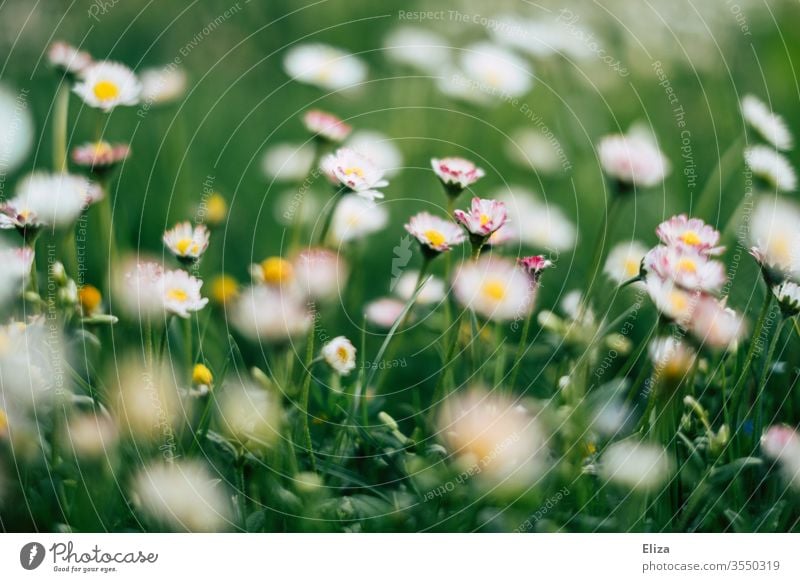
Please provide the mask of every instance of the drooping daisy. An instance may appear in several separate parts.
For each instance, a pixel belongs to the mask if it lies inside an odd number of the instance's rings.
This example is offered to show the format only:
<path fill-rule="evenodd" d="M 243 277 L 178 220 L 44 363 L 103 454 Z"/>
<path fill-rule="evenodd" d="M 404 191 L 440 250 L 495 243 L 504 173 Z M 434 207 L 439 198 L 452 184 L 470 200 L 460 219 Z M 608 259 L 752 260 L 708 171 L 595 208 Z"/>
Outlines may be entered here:
<path fill-rule="evenodd" d="M 572 249 L 575 245 L 577 238 L 577 231 L 575 226 L 558 206 L 552 203 L 540 201 L 532 192 L 522 187 L 512 186 L 511 188 L 496 193 L 494 198 L 505 202 L 510 224 L 506 224 L 499 232 L 506 231 L 516 239 L 537 249 L 562 252 Z"/>
<path fill-rule="evenodd" d="M 130 153 L 130 149 L 128 145 L 124 144 L 112 144 L 102 141 L 92 143 L 88 143 L 75 147 L 72 151 L 72 160 L 76 165 L 85 167 L 98 174 L 102 174 L 116 166 L 119 163 L 127 159 Z"/>
<path fill-rule="evenodd" d="M 167 312 L 183 318 L 189 318 L 192 312 L 200 311 L 208 303 L 208 299 L 201 296 L 200 292 L 203 282 L 182 270 L 174 270 L 164 272 L 159 282 L 164 307 Z"/>
<path fill-rule="evenodd" d="M 288 75 L 299 81 L 330 90 L 340 90 L 350 88 L 360 84 L 365 80 L 367 73 L 367 67 L 361 59 L 332 46 L 320 43 L 298 45 L 288 50 L 284 59 L 284 67 Z"/>
<path fill-rule="evenodd" d="M 324 157 L 320 164 L 323 171 L 332 181 L 367 199 L 372 200 L 383 198 L 383 194 L 375 189 L 385 187 L 389 182 L 383 179 L 383 170 L 378 167 L 367 157 L 350 148 L 344 147 Z"/>
<path fill-rule="evenodd" d="M 686 214 L 674 216 L 657 227 L 656 234 L 663 243 L 668 246 L 684 246 L 692 249 L 701 254 L 716 255 L 722 254 L 724 247 L 718 245 L 721 235 L 716 229 L 697 218 L 688 218 Z"/>
<path fill-rule="evenodd" d="M 648 352 L 655 368 L 657 375 L 669 381 L 680 381 L 689 373 L 695 361 L 696 353 L 688 344 L 671 336 L 666 336 L 653 339 L 648 347 Z"/>
<path fill-rule="evenodd" d="M 343 336 L 338 336 L 323 346 L 321 353 L 324 359 L 332 369 L 334 369 L 339 375 L 346 376 L 356 367 L 356 350 L 350 340 Z"/>
<path fill-rule="evenodd" d="M 208 247 L 210 235 L 208 229 L 203 225 L 199 225 L 194 228 L 188 220 L 175 225 L 172 229 L 166 231 L 163 236 L 163 241 L 165 245 L 174 256 L 183 263 L 192 263 L 198 260 Z"/>
<path fill-rule="evenodd" d="M 796 190 L 797 184 L 797 175 L 789 161 L 772 147 L 761 145 L 754 145 L 745 149 L 744 155 L 746 164 L 755 176 L 777 190 L 787 192 Z"/>
<path fill-rule="evenodd" d="M 496 321 L 507 321 L 526 317 L 533 308 L 536 290 L 536 286 L 532 284 L 527 274 L 510 260 L 490 255 L 484 255 L 477 261 L 462 264 L 455 275 L 453 285 L 455 296 L 461 305 L 488 319 Z"/>
<path fill-rule="evenodd" d="M 372 160 L 380 168 L 384 170 L 386 176 L 390 177 L 396 174 L 403 166 L 403 157 L 401 152 L 394 144 L 391 138 L 377 131 L 365 130 L 361 130 L 356 132 L 347 140 L 347 145 L 364 156 Z"/>
<path fill-rule="evenodd" d="M 609 252 L 604 268 L 604 272 L 610 279 L 619 284 L 629 281 L 639 275 L 642 261 L 649 250 L 640 241 L 631 241 L 617 244 Z"/>
<path fill-rule="evenodd" d="M 453 212 L 456 219 L 466 230 L 473 237 L 479 238 L 482 241 L 499 229 L 506 223 L 507 215 L 505 203 L 501 201 L 485 199 L 474 197 L 471 202 L 471 206 L 469 212 L 458 209 Z"/>
<path fill-rule="evenodd" d="M 725 302 L 709 296 L 703 296 L 697 303 L 690 322 L 689 329 L 698 341 L 710 347 L 725 350 L 734 348 L 744 335 L 747 328 L 742 316 L 733 310 L 726 307 Z"/>
<path fill-rule="evenodd" d="M 74 90 L 84 101 L 88 105 L 108 112 L 120 105 L 135 105 L 139 103 L 142 89 L 141 83 L 133 72 L 123 64 L 107 61 L 101 61 L 92 64 L 82 71 L 80 81 L 75 85 Z"/>
<path fill-rule="evenodd" d="M 800 207 L 789 201 L 781 198 L 762 199 L 756 205 L 750 222 L 749 239 L 751 246 L 750 252 L 756 258 L 770 285 L 778 283 L 787 277 L 800 279 L 800 232 L 797 226 L 800 222 Z"/>
<path fill-rule="evenodd" d="M 526 94 L 531 88 L 533 84 L 533 73 L 527 62 L 513 53 L 493 44 L 485 42 L 479 42 L 465 48 L 462 53 L 461 60 L 461 67 L 465 75 L 482 90 L 499 98 L 518 97 Z"/>
<path fill-rule="evenodd" d="M 381 298 L 367 304 L 365 308 L 365 316 L 367 321 L 382 328 L 388 329 L 392 327 L 399 318 L 402 313 L 405 306 L 403 302 L 392 298 Z"/>
<path fill-rule="evenodd" d="M 788 280 L 772 287 L 772 292 L 776 298 L 780 306 L 782 311 L 786 317 L 792 317 L 800 313 L 800 285 L 792 281 Z"/>
<path fill-rule="evenodd" d="M 232 324 L 241 333 L 252 340 L 268 342 L 280 342 L 301 336 L 306 333 L 312 322 L 312 316 L 302 298 L 290 292 L 283 292 L 279 289 L 263 285 L 257 285 L 243 290 L 240 296 L 232 306 L 230 314 Z"/>
<path fill-rule="evenodd" d="M 346 194 L 339 201 L 334 211 L 330 230 L 331 238 L 339 244 L 355 240 L 359 240 L 384 228 L 388 222 L 388 212 L 385 207 L 355 194 Z"/>
<path fill-rule="evenodd" d="M 671 281 L 683 288 L 690 291 L 701 291 L 709 293 L 719 292 L 726 280 L 725 266 L 719 261 L 711 260 L 707 257 L 698 253 L 694 249 L 683 246 L 670 246 L 658 245 L 649 251 L 644 258 L 643 265 L 646 272 L 656 273 L 660 278 Z"/>
<path fill-rule="evenodd" d="M 433 32 L 418 27 L 402 26 L 393 29 L 387 36 L 384 42 L 384 51 L 388 58 L 397 63 L 409 66 L 424 72 L 433 74 L 440 72 L 442 67 L 447 64 L 450 54 L 450 48 L 448 43 L 444 38 Z"/>
<path fill-rule="evenodd" d="M 314 160 L 314 148 L 308 144 L 279 143 L 272 146 L 264 152 L 261 167 L 267 178 L 284 181 L 296 181 L 303 180 L 309 173 Z"/>
<path fill-rule="evenodd" d="M 648 294 L 660 313 L 683 327 L 687 326 L 691 319 L 700 299 L 699 293 L 685 290 L 672 281 L 663 279 L 654 273 L 646 276 L 645 283 Z"/>
<path fill-rule="evenodd" d="M 435 158 L 431 159 L 431 165 L 433 170 L 444 186 L 447 192 L 452 196 L 458 196 L 465 189 L 477 182 L 480 178 L 484 177 L 485 173 L 483 169 L 478 167 L 472 162 L 463 158 L 457 157 L 448 157 L 440 159 Z"/>
<path fill-rule="evenodd" d="M 188 77 L 185 70 L 172 64 L 161 67 L 148 68 L 141 71 L 139 77 L 142 85 L 141 100 L 149 104 L 164 104 L 174 102 L 182 98 L 186 92 L 188 83 Z"/>
<path fill-rule="evenodd" d="M 74 75 L 78 74 L 92 64 L 93 60 L 91 56 L 88 52 L 82 51 L 67 43 L 62 41 L 56 41 L 50 45 L 47 55 L 50 65 L 62 72 Z"/>
<path fill-rule="evenodd" d="M 609 177 L 615 180 L 624 188 L 636 187 L 645 188 L 653 187 L 662 182 L 669 172 L 669 163 L 655 143 L 651 140 L 638 134 L 622 135 L 618 134 L 603 137 L 598 146 L 598 154 L 602 168 Z"/>
<path fill-rule="evenodd" d="M 538 282 L 544 270 L 553 266 L 553 262 L 547 259 L 542 255 L 537 255 L 533 256 L 529 256 L 517 259 L 518 264 L 528 275 L 534 282 Z"/>
<path fill-rule="evenodd" d="M 250 270 L 251 275 L 254 281 L 278 288 L 287 286 L 293 284 L 295 280 L 294 273 L 294 267 L 290 261 L 279 256 L 273 256 L 265 259 L 259 263 L 251 265 Z"/>
<path fill-rule="evenodd" d="M 18 186 L 15 197 L 3 203 L 0 207 L 0 229 L 16 228 L 21 232 L 43 226 L 64 227 L 73 224 L 86 206 L 100 199 L 101 195 L 99 188 L 83 177 L 69 174 L 50 174 L 42 172 L 35 172 L 26 177 Z"/>
<path fill-rule="evenodd" d="M 292 259 L 292 263 L 297 289 L 310 299 L 320 301 L 330 300 L 338 298 L 347 281 L 348 267 L 344 259 L 337 253 L 325 248 L 320 247 L 304 249 Z"/>
<path fill-rule="evenodd" d="M 432 275 L 422 287 L 416 301 L 416 305 L 429 305 L 438 303 L 444 299 L 446 291 L 444 281 Z M 405 301 L 410 300 L 416 290 L 416 285 L 419 275 L 418 271 L 406 271 L 397 281 L 394 290 L 398 296 Z"/>
<path fill-rule="evenodd" d="M 764 139 L 779 150 L 787 150 L 793 147 L 793 138 L 783 118 L 771 111 L 763 101 L 752 95 L 746 95 L 741 102 L 741 108 L 744 119 Z"/>
<path fill-rule="evenodd" d="M 462 229 L 455 223 L 423 211 L 411 217 L 405 227 L 406 231 L 416 238 L 424 252 L 429 256 L 435 256 L 443 252 L 449 251 L 453 246 L 463 243 L 466 237 Z"/>
<path fill-rule="evenodd" d="M 305 127 L 311 134 L 329 142 L 340 143 L 345 140 L 352 131 L 352 127 L 333 114 L 320 110 L 314 109 L 306 112 L 303 116 L 303 123 Z"/>
<path fill-rule="evenodd" d="M 644 442 L 638 442 L 629 439 L 611 444 L 603 454 L 600 461 L 600 473 L 605 480 L 629 489 L 645 493 L 655 491 L 665 483 L 673 472 L 674 464 L 664 448 L 658 445 Z"/>

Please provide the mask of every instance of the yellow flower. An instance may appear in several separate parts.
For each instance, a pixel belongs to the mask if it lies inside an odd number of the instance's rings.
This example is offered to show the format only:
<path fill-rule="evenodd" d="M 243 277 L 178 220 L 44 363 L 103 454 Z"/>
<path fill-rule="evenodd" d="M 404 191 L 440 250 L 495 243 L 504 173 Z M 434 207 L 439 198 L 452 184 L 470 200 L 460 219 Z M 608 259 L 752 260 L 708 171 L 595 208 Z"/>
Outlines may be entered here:
<path fill-rule="evenodd" d="M 206 205 L 206 221 L 209 225 L 214 226 L 221 224 L 226 219 L 228 208 L 227 202 L 223 196 L 215 192 L 208 198 Z"/>
<path fill-rule="evenodd" d="M 291 281 L 293 277 L 293 267 L 290 262 L 278 256 L 265 259 L 260 265 L 264 282 L 270 285 L 280 285 Z"/>
<path fill-rule="evenodd" d="M 228 275 L 220 275 L 211 280 L 211 296 L 215 303 L 220 305 L 224 305 L 239 295 L 238 282 L 232 277 Z"/>
<path fill-rule="evenodd" d="M 102 301 L 102 296 L 99 290 L 95 287 L 91 285 L 82 285 L 78 292 L 78 297 L 82 312 L 86 315 L 89 315 L 97 311 Z"/>
<path fill-rule="evenodd" d="M 192 382 L 197 385 L 201 385 L 210 386 L 213 381 L 213 376 L 211 371 L 208 367 L 201 363 L 199 363 L 194 366 L 192 374 Z"/>

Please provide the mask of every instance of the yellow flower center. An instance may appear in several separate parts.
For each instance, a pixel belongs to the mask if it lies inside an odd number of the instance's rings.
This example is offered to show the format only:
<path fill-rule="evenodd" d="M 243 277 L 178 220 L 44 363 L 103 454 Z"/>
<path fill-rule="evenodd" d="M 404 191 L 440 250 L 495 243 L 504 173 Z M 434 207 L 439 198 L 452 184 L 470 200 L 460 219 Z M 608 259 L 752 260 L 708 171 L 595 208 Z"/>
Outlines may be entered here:
<path fill-rule="evenodd" d="M 21 218 L 25 221 L 27 221 L 31 215 L 31 211 L 26 209 L 19 212 L 18 215 Z"/>
<path fill-rule="evenodd" d="M 440 246 L 444 244 L 446 240 L 444 234 L 437 230 L 433 229 L 430 229 L 424 232 L 425 237 L 429 242 L 432 246 L 436 247 Z"/>
<path fill-rule="evenodd" d="M 627 259 L 624 264 L 624 270 L 626 274 L 630 277 L 632 277 L 638 274 L 640 270 L 640 261 L 636 261 L 635 259 Z"/>
<path fill-rule="evenodd" d="M 350 167 L 344 169 L 344 174 L 347 176 L 355 175 L 359 177 L 359 178 L 363 178 L 364 176 L 364 172 L 362 168 L 358 167 Z"/>
<path fill-rule="evenodd" d="M 349 353 L 346 347 L 342 346 L 336 350 L 336 354 L 339 359 L 343 362 L 347 362 L 348 361 Z"/>
<path fill-rule="evenodd" d="M 91 285 L 84 285 L 79 289 L 78 294 L 79 302 L 84 313 L 93 313 L 98 307 L 102 300 L 102 296 L 99 290 L 95 287 Z"/>
<path fill-rule="evenodd" d="M 697 233 L 693 231 L 685 231 L 679 238 L 686 244 L 692 246 L 697 246 L 702 242 L 701 239 Z"/>
<path fill-rule="evenodd" d="M 114 99 L 118 97 L 120 93 L 119 88 L 115 83 L 107 80 L 102 80 L 95 84 L 93 91 L 96 98 L 101 101 L 106 101 Z"/>
<path fill-rule="evenodd" d="M 93 150 L 93 157 L 99 157 L 110 154 L 112 151 L 111 145 L 106 142 L 101 141 L 94 143 Z"/>
<path fill-rule="evenodd" d="M 175 247 L 179 255 L 185 255 L 190 252 L 195 253 L 198 249 L 198 245 L 194 243 L 191 238 L 184 238 L 179 240 L 175 243 Z"/>
<path fill-rule="evenodd" d="M 479 221 L 481 226 L 484 226 L 489 223 L 491 219 L 488 215 L 481 213 L 479 217 Z"/>
<path fill-rule="evenodd" d="M 679 260 L 679 261 L 677 266 L 679 270 L 687 272 L 691 272 L 693 273 L 697 271 L 697 267 L 696 263 L 693 259 L 687 258 L 683 258 Z"/>
<path fill-rule="evenodd" d="M 674 310 L 678 312 L 682 312 L 688 307 L 689 303 L 686 295 L 678 291 L 674 291 L 670 293 L 669 300 Z"/>
<path fill-rule="evenodd" d="M 188 301 L 188 295 L 186 291 L 182 289 L 178 288 L 172 288 L 167 293 L 168 298 L 182 303 Z"/>
<path fill-rule="evenodd" d="M 280 257 L 271 257 L 264 260 L 261 265 L 264 281 L 269 284 L 274 285 L 278 285 L 290 281 L 293 276 L 293 269 L 291 263 Z"/>
<path fill-rule="evenodd" d="M 770 248 L 770 254 L 774 256 L 775 262 L 782 266 L 788 266 L 792 261 L 792 253 L 791 244 L 789 238 L 784 232 L 771 237 L 769 248 Z"/>
<path fill-rule="evenodd" d="M 501 301 L 506 295 L 506 286 L 502 281 L 494 280 L 489 280 L 483 286 L 483 294 L 488 298 L 495 301 Z"/>

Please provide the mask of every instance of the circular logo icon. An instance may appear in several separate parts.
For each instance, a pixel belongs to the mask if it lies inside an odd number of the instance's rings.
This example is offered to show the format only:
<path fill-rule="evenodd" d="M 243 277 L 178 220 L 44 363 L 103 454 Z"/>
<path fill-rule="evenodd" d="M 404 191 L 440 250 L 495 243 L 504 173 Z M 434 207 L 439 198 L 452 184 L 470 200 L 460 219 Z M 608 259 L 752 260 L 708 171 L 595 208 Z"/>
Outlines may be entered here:
<path fill-rule="evenodd" d="M 40 566 L 45 557 L 45 549 L 43 545 L 37 542 L 30 542 L 23 546 L 20 552 L 20 562 L 23 568 L 27 570 L 33 570 Z"/>

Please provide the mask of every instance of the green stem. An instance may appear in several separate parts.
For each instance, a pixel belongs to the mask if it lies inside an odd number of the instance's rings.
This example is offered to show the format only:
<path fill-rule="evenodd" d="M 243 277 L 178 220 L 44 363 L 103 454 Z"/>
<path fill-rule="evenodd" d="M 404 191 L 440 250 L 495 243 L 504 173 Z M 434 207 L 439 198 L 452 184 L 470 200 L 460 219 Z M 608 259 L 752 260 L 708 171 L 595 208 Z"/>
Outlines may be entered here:
<path fill-rule="evenodd" d="M 328 206 L 328 210 L 324 218 L 323 224 L 317 242 L 320 245 L 324 245 L 325 243 L 332 223 L 336 208 L 341 198 L 338 192 L 334 194 L 334 199 Z"/>
<path fill-rule="evenodd" d="M 756 409 L 755 427 L 754 434 L 756 439 L 760 437 L 763 427 L 764 393 L 769 375 L 770 369 L 770 364 L 773 359 L 774 353 L 784 325 L 787 321 L 784 317 L 779 324 L 770 342 L 766 358 L 761 373 L 756 393 L 756 399 L 754 405 Z"/>
<path fill-rule="evenodd" d="M 68 113 L 70 89 L 69 83 L 61 82 L 56 93 L 53 123 L 53 166 L 55 172 L 65 172 L 67 169 L 67 137 Z"/>
<path fill-rule="evenodd" d="M 518 346 L 512 366 L 511 378 L 510 380 L 509 387 L 512 391 L 516 385 L 516 383 L 523 358 L 526 351 L 526 345 L 530 327 L 533 316 L 533 308 L 526 318 L 522 330 Z"/>
<path fill-rule="evenodd" d="M 592 293 L 596 288 L 595 281 L 603 255 L 603 251 L 606 246 L 607 239 L 611 229 L 613 226 L 620 207 L 621 195 L 614 193 L 612 196 L 605 219 L 601 224 L 596 236 L 593 251 L 592 260 L 587 275 L 587 280 L 584 286 L 586 290 L 579 312 L 581 319 L 590 303 Z"/>
<path fill-rule="evenodd" d="M 314 348 L 314 337 L 315 329 L 312 325 L 308 335 L 305 362 L 305 375 L 301 392 L 301 407 L 300 409 L 302 428 L 306 446 L 310 459 L 312 470 L 317 471 L 309 423 L 309 414 L 308 410 L 309 404 L 310 388 L 312 373 L 311 369 L 313 360 Z"/>
<path fill-rule="evenodd" d="M 101 257 L 106 267 L 106 275 L 103 280 L 106 286 L 105 293 L 109 294 L 111 283 L 111 265 L 117 264 L 118 254 L 113 227 L 113 223 L 111 193 L 108 181 L 104 181 L 99 185 L 103 192 L 103 197 L 99 204 L 99 216 L 101 236 L 104 240 L 101 244 L 102 251 L 108 251 L 108 257 Z"/>
<path fill-rule="evenodd" d="M 737 413 L 741 402 L 742 394 L 747 377 L 751 371 L 751 367 L 756 356 L 757 347 L 760 343 L 764 330 L 766 319 L 771 307 L 772 301 L 772 294 L 767 288 L 764 302 L 756 324 L 752 338 L 744 363 L 740 372 L 738 378 L 731 391 L 732 407 L 733 412 Z"/>
<path fill-rule="evenodd" d="M 193 364 L 192 339 L 192 322 L 191 317 L 183 319 L 184 346 L 186 369 L 186 375 L 187 373 L 189 383 L 191 384 Z"/>

